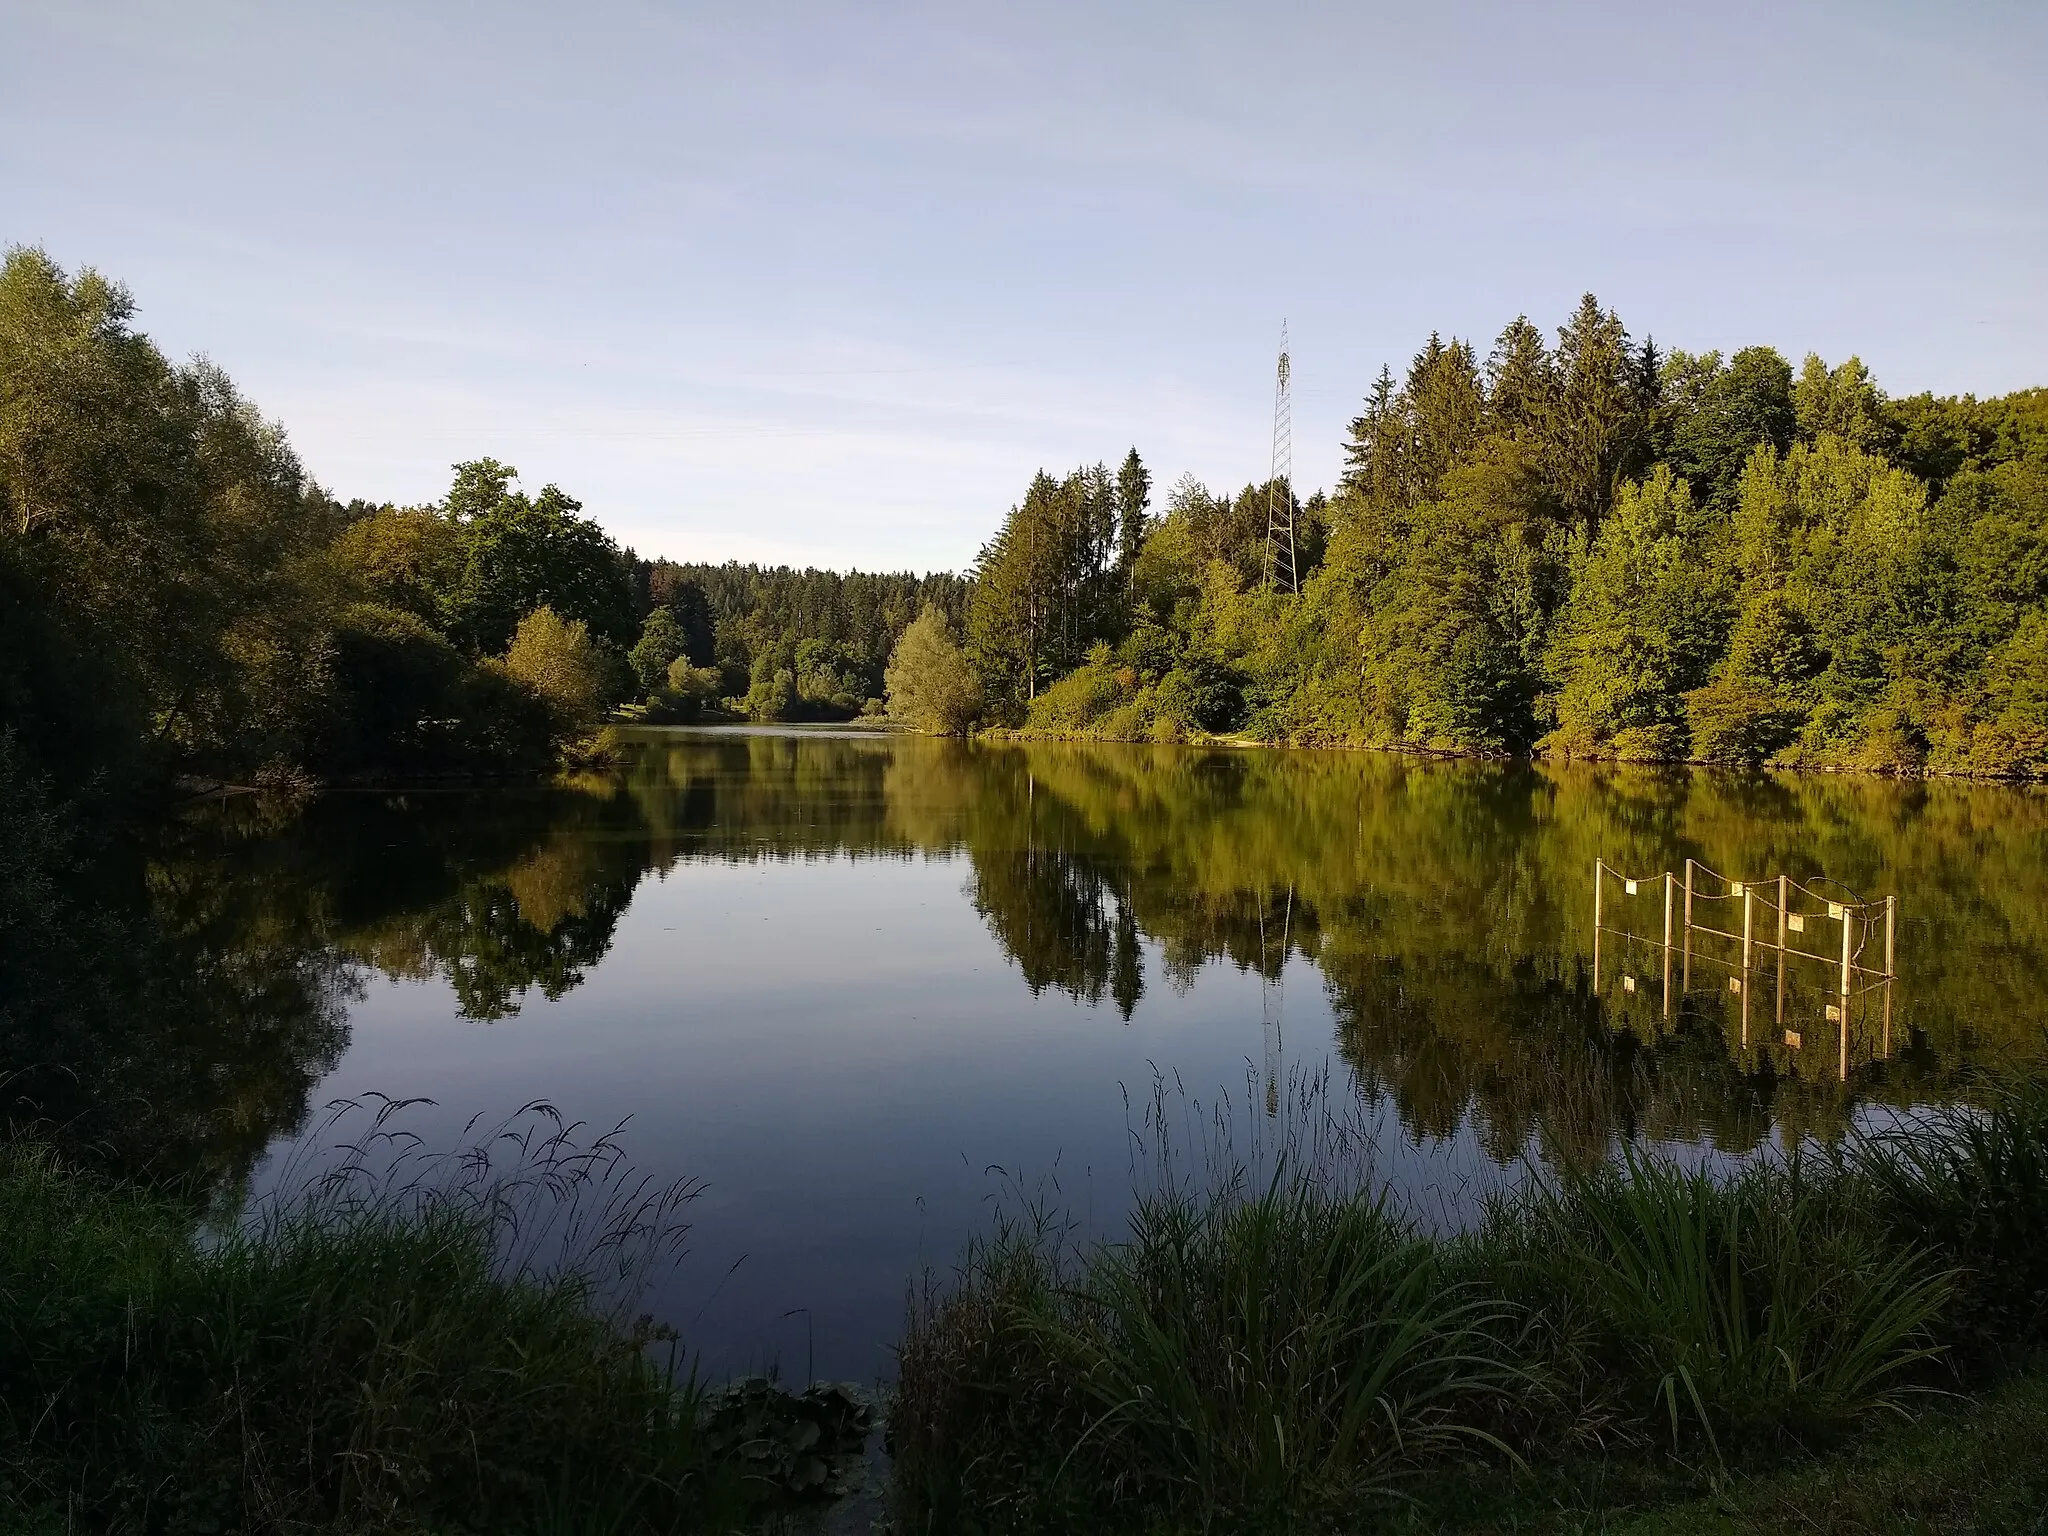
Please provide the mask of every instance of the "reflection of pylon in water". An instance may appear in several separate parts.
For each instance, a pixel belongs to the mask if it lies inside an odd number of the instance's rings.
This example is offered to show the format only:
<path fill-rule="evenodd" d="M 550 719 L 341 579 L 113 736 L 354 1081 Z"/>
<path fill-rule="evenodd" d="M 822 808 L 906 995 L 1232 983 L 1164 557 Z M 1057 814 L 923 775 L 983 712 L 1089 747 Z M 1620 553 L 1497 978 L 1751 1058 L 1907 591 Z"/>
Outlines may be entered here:
<path fill-rule="evenodd" d="M 1262 894 L 1259 908 L 1261 949 L 1260 958 L 1265 1054 L 1264 1090 L 1268 1117 L 1277 1116 L 1282 1046 L 1281 1029 L 1284 1000 L 1284 972 L 1288 957 L 1291 934 L 1292 884 L 1287 892 L 1278 966 L 1268 975 L 1266 932 L 1266 900 Z"/>

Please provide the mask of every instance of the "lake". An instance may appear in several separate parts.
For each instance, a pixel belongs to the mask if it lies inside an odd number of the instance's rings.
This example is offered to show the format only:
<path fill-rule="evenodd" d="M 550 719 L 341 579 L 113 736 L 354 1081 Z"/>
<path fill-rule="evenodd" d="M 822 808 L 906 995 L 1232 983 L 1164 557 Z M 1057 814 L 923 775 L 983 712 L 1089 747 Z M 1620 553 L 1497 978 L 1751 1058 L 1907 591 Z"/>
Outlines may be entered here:
<path fill-rule="evenodd" d="M 1328 1097 L 1373 1134 L 1372 1171 L 1432 1219 L 1456 1220 L 1478 1192 L 1534 1163 L 1595 1157 L 1629 1134 L 1713 1158 L 1842 1134 L 1861 1117 L 1966 1092 L 1972 1072 L 2042 1050 L 2048 973 L 2048 794 L 1987 785 L 1435 760 L 1371 753 L 951 742 L 896 735 L 734 728 L 627 732 L 621 770 L 542 790 L 329 794 L 293 818 L 243 802 L 196 809 L 134 859 L 147 928 L 107 984 L 153 1000 L 123 1013 L 84 1074 L 154 1105 L 149 1152 L 258 1189 L 314 1156 L 323 1103 L 377 1093 L 434 1100 L 403 1112 L 409 1128 L 449 1144 L 539 1098 L 620 1141 L 644 1172 L 701 1179 L 687 1256 L 648 1297 L 717 1372 L 778 1363 L 786 1374 L 870 1378 L 886 1372 L 910 1287 L 1004 1209 L 1039 1198 L 1095 1233 L 1117 1230 L 1156 1090 L 1184 1116 L 1257 1122 L 1326 1070 Z M 1850 997 L 1840 995 L 1841 924 L 1825 906 L 1898 898 L 1889 981 L 1878 906 L 1857 909 Z M 1697 860 L 1695 924 L 1663 946 L 1663 874 Z M 1774 895 L 1780 873 L 1808 887 L 1781 986 Z M 1723 880 L 1767 881 L 1745 988 L 1738 901 Z M 1594 868 L 1602 860 L 1640 885 L 1605 884 L 1595 977 Z"/>

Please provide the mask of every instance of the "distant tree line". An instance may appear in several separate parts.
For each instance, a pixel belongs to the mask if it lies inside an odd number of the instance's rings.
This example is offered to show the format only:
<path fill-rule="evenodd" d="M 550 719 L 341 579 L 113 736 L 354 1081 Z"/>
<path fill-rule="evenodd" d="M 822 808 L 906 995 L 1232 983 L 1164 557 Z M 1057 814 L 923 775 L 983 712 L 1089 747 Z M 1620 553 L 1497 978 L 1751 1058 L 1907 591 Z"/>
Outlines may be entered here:
<path fill-rule="evenodd" d="M 857 714 L 882 692 L 884 666 L 900 632 L 928 605 L 958 621 L 965 609 L 962 579 L 643 562 L 616 544 L 561 487 L 521 490 L 514 468 L 486 457 L 458 465 L 442 501 L 413 508 L 336 500 L 308 476 L 285 437 L 210 363 L 173 364 L 135 326 L 131 296 L 95 271 L 66 274 L 39 250 L 12 249 L 0 264 L 0 744 L 0 802 L 29 780 L 117 797 L 177 774 L 232 780 L 364 779 L 417 774 L 536 772 L 557 763 L 625 703 L 670 719 L 738 711 L 766 719 Z"/>
<path fill-rule="evenodd" d="M 1265 578 L 1268 497 L 1294 488 L 1251 486 L 1229 499 L 1184 478 L 1159 516 L 1142 511 L 1114 541 L 1103 530 L 1127 514 L 1100 470 L 1037 480 L 984 552 L 956 646 L 931 664 L 967 674 L 979 686 L 978 720 L 1060 734 L 1166 739 L 1226 730 L 1278 741 L 1399 745 L 1434 750 L 2032 775 L 2048 773 L 2048 389 L 1989 399 L 1885 396 L 1857 358 L 1831 367 L 1810 355 L 1798 371 L 1768 346 L 1696 355 L 1633 342 L 1619 318 L 1588 295 L 1551 342 L 1524 317 L 1506 327 L 1483 359 L 1469 342 L 1432 335 L 1400 379 L 1384 368 L 1348 431 L 1344 476 L 1334 495 L 1295 502 L 1301 595 L 1277 592 Z"/>
<path fill-rule="evenodd" d="M 675 689 L 667 700 L 660 699 L 655 669 L 683 659 L 701 680 L 700 693 L 724 698 L 729 711 L 758 720 L 841 719 L 880 711 L 886 665 L 904 630 L 929 607 L 957 626 L 965 612 L 968 580 L 956 574 L 868 573 L 739 564 L 683 564 L 660 560 L 639 564 L 636 573 L 661 642 L 635 661 L 652 702 L 672 710 L 681 702 Z"/>

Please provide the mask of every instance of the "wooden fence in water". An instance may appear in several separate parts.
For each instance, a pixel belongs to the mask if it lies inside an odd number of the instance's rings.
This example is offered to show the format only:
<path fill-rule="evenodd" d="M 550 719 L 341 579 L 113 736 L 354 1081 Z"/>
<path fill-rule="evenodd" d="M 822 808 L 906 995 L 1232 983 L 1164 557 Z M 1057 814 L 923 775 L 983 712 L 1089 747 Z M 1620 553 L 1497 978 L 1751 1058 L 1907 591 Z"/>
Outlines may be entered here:
<path fill-rule="evenodd" d="M 1653 876 L 1629 876 L 1596 858 L 1593 890 L 1595 991 L 1603 991 L 1602 939 L 1609 934 L 1636 941 L 1646 937 L 1635 928 L 1610 922 L 1608 888 L 1618 886 L 1617 901 L 1661 900 L 1663 1015 L 1672 1017 L 1676 997 L 1691 990 L 1696 935 L 1740 945 L 1739 973 L 1728 976 L 1729 990 L 1741 997 L 1741 1045 L 1750 1046 L 1750 997 L 1759 952 L 1776 955 L 1776 1024 L 1788 1049 L 1803 1048 L 1803 1032 L 1784 1025 L 1788 961 L 1812 962 L 1824 967 L 1837 1000 L 1825 1006 L 1827 1020 L 1837 1026 L 1839 1076 L 1848 1077 L 1851 1015 L 1865 990 L 1882 989 L 1882 1040 L 1878 1054 L 1889 1057 L 1893 984 L 1896 980 L 1897 896 L 1864 901 L 1842 886 L 1838 896 L 1782 874 L 1762 880 L 1733 880 L 1688 857 L 1682 876 L 1670 869 Z M 1839 923 L 1839 947 L 1830 942 L 1825 951 L 1805 947 L 1797 938 L 1811 932 L 1825 933 Z M 1879 931 L 1882 935 L 1882 968 L 1865 962 L 1865 951 Z M 1623 973 L 1624 991 L 1637 991 L 1637 977 Z M 1672 987 L 1674 959 L 1680 971 L 1677 993 Z M 1735 928 L 1736 903 L 1740 904 L 1740 931 Z"/>

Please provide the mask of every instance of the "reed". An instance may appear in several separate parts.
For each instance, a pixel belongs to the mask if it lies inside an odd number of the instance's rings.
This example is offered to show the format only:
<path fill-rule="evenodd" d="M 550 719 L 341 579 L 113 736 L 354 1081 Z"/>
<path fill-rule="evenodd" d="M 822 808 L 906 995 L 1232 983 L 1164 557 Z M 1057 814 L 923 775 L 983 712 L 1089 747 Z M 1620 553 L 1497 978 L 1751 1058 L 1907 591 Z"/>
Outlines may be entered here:
<path fill-rule="evenodd" d="M 2048 1080 L 2016 1079 L 1986 1084 L 1978 1102 L 1900 1119 L 1864 1137 L 1852 1153 L 1856 1170 L 1895 1239 L 1925 1248 L 1957 1270 L 1961 1288 L 1956 1323 L 1968 1348 L 1990 1354 L 2009 1352 L 2016 1345 L 2048 1343 Z"/>
<path fill-rule="evenodd" d="M 667 1241 L 674 1191 L 632 1191 L 601 1144 L 575 1145 L 570 1126 L 526 1142 L 523 1170 L 440 1182 L 389 1168 L 373 1177 L 368 1148 L 403 1143 L 382 1120 L 350 1171 L 316 1178 L 290 1199 L 196 1237 L 189 1208 L 161 1195 L 95 1179 L 30 1146 L 0 1148 L 0 1512 L 42 1511 L 54 1528 L 123 1531 L 663 1531 L 729 1528 L 757 1503 L 758 1490 L 703 1443 L 700 1387 L 662 1329 L 621 1320 L 618 1254 Z M 522 1249 L 522 1216 L 562 1237 L 574 1226 L 549 1199 L 594 1191 L 597 1218 L 575 1230 L 581 1256 L 543 1267 Z"/>
<path fill-rule="evenodd" d="M 1521 1386 L 1521 1368 L 1492 1352 L 1487 1327 L 1505 1321 L 1500 1307 L 1444 1275 L 1435 1248 L 1378 1201 L 1332 1198 L 1283 1170 L 1255 1194 L 1222 1191 L 1202 1202 L 1171 1192 L 1148 1197 L 1134 1217 L 1131 1240 L 1094 1249 L 1070 1275 L 1058 1249 L 1014 1231 L 975 1259 L 974 1284 L 932 1310 L 905 1349 L 895 1428 L 900 1462 L 909 1477 L 929 1476 L 935 1528 L 1014 1507 L 1041 1506 L 1103 1519 L 1127 1508 L 1248 1527 L 1282 1526 L 1297 1514 L 1383 1502 L 1404 1473 L 1479 1442 L 1501 1449 L 1478 1423 L 1485 1400 L 1505 1398 Z M 1022 1391 L 962 1379 L 961 1364 L 1002 1367 Z M 1005 1445 L 1063 1446 L 1056 1466 L 1008 1456 Z M 952 1450 L 965 1449 L 965 1466 L 946 1464 Z"/>
<path fill-rule="evenodd" d="M 1434 1231 L 1374 1192 L 1370 1182 L 1288 1154 L 1311 1140 L 1356 1159 L 1356 1126 L 1280 1135 L 1277 1159 L 1211 1160 L 1200 1178 L 1146 1177 L 1126 1232 L 1088 1241 L 1041 1209 L 1004 1223 L 912 1307 L 892 1416 L 899 1520 L 905 1530 L 1345 1529 L 1397 1523 L 1400 1499 L 1454 1481 L 1514 1485 L 1518 1469 L 1628 1458 L 1644 1468 L 1707 1466 L 1716 1482 L 1835 1444 L 1881 1421 L 1911 1418 L 1924 1393 L 1990 1384 L 1990 1364 L 1955 1351 L 1986 1306 L 2038 1308 L 2048 1124 L 2040 1089 L 2013 1088 L 1972 1111 L 1928 1118 L 1838 1155 L 1808 1154 L 1707 1169 L 1624 1144 L 1605 1165 L 1538 1174 L 1484 1197 L 1478 1220 Z"/>
<path fill-rule="evenodd" d="M 1528 1255 L 1522 1305 L 1531 1312 L 1562 1305 L 1591 1323 L 1596 1357 L 1573 1363 L 1605 1374 L 1631 1428 L 1650 1428 L 1642 1410 L 1654 1404 L 1673 1444 L 1699 1433 L 1718 1461 L 1731 1442 L 1816 1441 L 1906 1403 L 1917 1368 L 1936 1355 L 1935 1328 L 1952 1296 L 1952 1278 L 1921 1250 L 1896 1244 L 1868 1217 L 1852 1178 L 1802 1162 L 1760 1163 L 1719 1179 L 1624 1145 L 1615 1164 L 1538 1183 L 1491 1211 L 1478 1245 L 1514 1243 Z"/>

